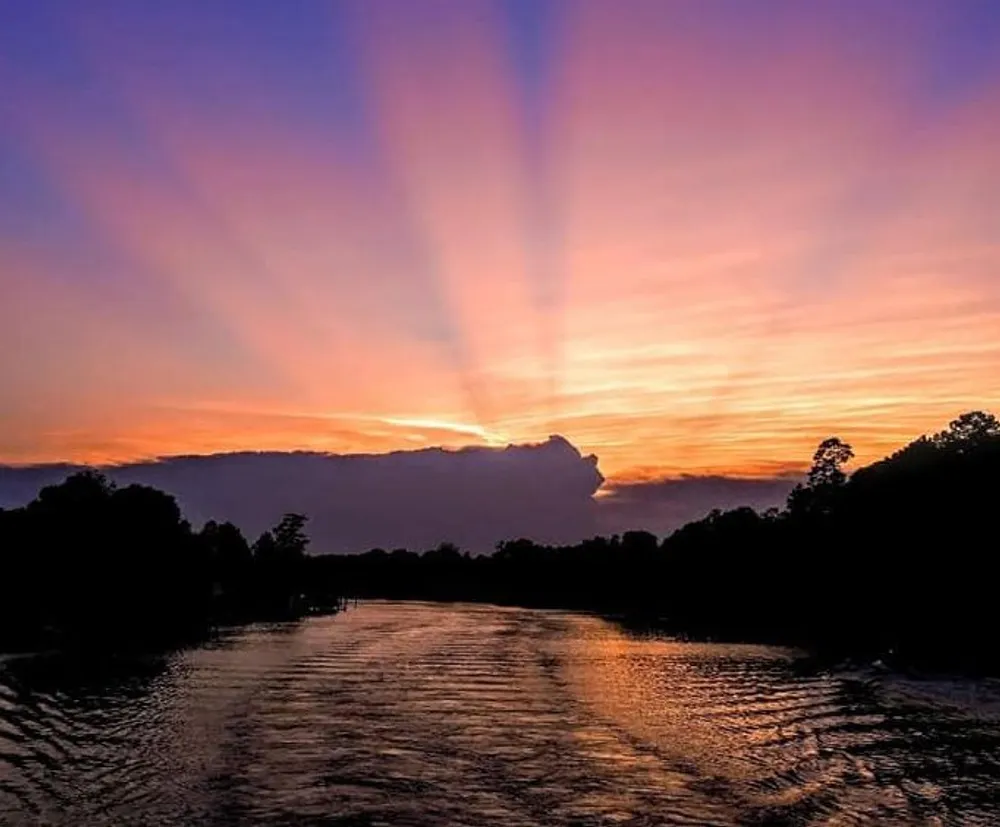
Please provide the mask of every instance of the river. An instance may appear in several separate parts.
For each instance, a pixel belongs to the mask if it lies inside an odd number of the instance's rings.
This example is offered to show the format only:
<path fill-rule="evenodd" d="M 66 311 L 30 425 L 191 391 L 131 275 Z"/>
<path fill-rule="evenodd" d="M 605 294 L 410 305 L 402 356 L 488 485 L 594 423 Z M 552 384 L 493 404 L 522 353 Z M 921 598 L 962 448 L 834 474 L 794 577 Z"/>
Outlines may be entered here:
<path fill-rule="evenodd" d="M 201 648 L 81 673 L 58 656 L 11 657 L 0 663 L 0 824 L 177 825 L 244 824 L 496 826 L 533 825 L 1000 825 L 1000 718 L 972 684 L 923 685 L 922 691 L 891 677 L 807 672 L 788 651 L 768 647 L 683 643 L 629 634 L 613 623 L 586 615 L 484 606 L 373 602 L 333 617 L 231 630 Z"/>

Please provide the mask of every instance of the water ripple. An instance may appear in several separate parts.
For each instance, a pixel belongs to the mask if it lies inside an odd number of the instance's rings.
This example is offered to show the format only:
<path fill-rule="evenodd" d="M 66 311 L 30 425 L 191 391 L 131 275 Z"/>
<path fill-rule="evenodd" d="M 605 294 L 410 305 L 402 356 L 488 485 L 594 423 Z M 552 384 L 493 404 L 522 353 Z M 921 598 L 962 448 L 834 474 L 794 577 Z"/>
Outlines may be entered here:
<path fill-rule="evenodd" d="M 161 824 L 478 825 L 579 825 L 983 825 L 1000 823 L 1000 729 L 994 716 L 907 690 L 914 688 L 864 675 L 802 674 L 784 650 L 763 647 L 708 645 L 632 637 L 610 623 L 582 615 L 477 606 L 375 603 L 333 618 L 232 630 L 205 646 L 161 659 L 86 666 L 48 654 L 0 661 L 0 822 L 7 824 Z"/>

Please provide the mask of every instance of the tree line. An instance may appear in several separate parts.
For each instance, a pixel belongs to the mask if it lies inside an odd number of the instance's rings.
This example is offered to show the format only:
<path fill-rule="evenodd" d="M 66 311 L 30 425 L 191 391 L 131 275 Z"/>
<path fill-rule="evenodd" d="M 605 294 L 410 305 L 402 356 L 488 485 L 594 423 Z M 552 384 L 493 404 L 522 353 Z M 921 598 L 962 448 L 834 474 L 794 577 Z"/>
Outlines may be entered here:
<path fill-rule="evenodd" d="M 171 642 L 202 633 L 214 624 L 289 617 L 339 606 L 341 596 L 476 601 L 597 611 L 697 638 L 792 643 L 835 655 L 876 657 L 918 667 L 1000 672 L 1000 649 L 994 636 L 1000 481 L 1000 424 L 991 413 L 963 413 L 942 432 L 921 437 L 891 456 L 848 475 L 843 468 L 853 457 L 852 447 L 834 436 L 819 445 L 807 478 L 791 492 L 784 507 L 759 513 L 748 507 L 713 512 L 682 527 L 663 540 L 640 530 L 566 546 L 544 546 L 522 538 L 500 543 L 493 555 L 473 556 L 447 543 L 421 554 L 402 549 L 308 557 L 304 515 L 289 514 L 250 545 L 234 524 L 209 522 L 197 532 L 183 518 L 174 497 L 144 485 L 117 487 L 93 470 L 43 489 L 28 506 L 0 512 L 0 649 L 43 646 L 136 645 Z"/>
<path fill-rule="evenodd" d="M 173 497 L 152 487 L 137 485 L 117 487 L 98 471 L 87 470 L 41 490 L 32 502 L 21 508 L 0 511 L 0 649 L 100 647 L 111 648 L 172 644 L 201 635 L 214 624 L 297 616 L 325 598 L 317 589 L 308 590 L 306 517 L 289 513 L 251 545 L 235 525 L 210 521 L 199 531 L 192 530 Z"/>
<path fill-rule="evenodd" d="M 808 477 L 791 492 L 784 507 L 760 513 L 748 507 L 712 512 L 663 539 L 638 530 L 609 538 L 599 537 L 571 546 L 543 546 L 523 539 L 500 543 L 491 556 L 472 556 L 447 543 L 422 555 L 400 549 L 318 558 L 316 571 L 348 592 L 363 597 L 477 601 L 594 610 L 657 625 L 681 635 L 712 639 L 766 641 L 803 645 L 834 656 L 854 655 L 922 668 L 1000 672 L 1000 647 L 997 642 L 995 556 L 1000 549 L 1000 424 L 991 413 L 973 412 L 961 415 L 943 432 L 919 438 L 888 458 L 847 474 L 843 467 L 854 457 L 850 445 L 833 436 L 818 447 Z"/>

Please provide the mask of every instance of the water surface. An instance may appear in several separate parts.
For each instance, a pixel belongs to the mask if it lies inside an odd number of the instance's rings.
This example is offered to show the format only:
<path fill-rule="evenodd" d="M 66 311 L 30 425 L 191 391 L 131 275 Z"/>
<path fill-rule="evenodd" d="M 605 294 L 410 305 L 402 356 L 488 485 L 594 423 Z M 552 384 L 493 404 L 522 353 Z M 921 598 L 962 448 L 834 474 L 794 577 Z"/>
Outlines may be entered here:
<path fill-rule="evenodd" d="M 482 606 L 372 603 L 335 617 L 234 630 L 203 647 L 81 674 L 62 658 L 35 655 L 0 662 L 0 824 L 131 824 L 499 825 L 1000 825 L 1000 724 L 979 700 L 979 685 L 952 682 L 915 695 L 907 682 L 854 674 L 818 674 L 800 669 L 789 651 L 765 647 L 694 644 L 631 636 L 612 623 L 584 615 Z"/>

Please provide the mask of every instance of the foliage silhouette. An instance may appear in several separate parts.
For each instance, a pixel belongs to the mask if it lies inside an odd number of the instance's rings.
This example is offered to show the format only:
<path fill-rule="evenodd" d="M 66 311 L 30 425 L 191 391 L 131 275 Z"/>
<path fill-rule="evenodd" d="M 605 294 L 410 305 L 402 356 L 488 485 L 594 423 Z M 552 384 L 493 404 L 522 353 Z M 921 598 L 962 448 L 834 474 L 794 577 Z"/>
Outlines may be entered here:
<path fill-rule="evenodd" d="M 98 472 L 87 470 L 41 490 L 36 499 L 24 507 L 0 512 L 0 648 L 37 647 L 121 649 L 167 645 L 200 635 L 214 623 L 295 616 L 314 602 L 307 593 L 303 557 L 307 540 L 303 531 L 305 516 L 290 513 L 251 550 L 238 527 L 210 521 L 197 533 L 183 518 L 174 497 L 141 484 L 117 488 Z"/>
<path fill-rule="evenodd" d="M 944 432 L 918 439 L 890 457 L 847 476 L 842 467 L 854 457 L 850 446 L 834 436 L 819 445 L 806 481 L 793 490 L 784 509 L 759 513 L 748 507 L 710 514 L 677 530 L 661 543 L 645 531 L 592 539 L 574 546 L 541 546 L 523 539 L 500 543 L 492 556 L 472 557 L 447 544 L 422 555 L 401 550 L 321 558 L 321 571 L 350 594 L 363 597 L 469 600 L 595 610 L 645 623 L 655 622 L 679 634 L 715 639 L 776 641 L 807 646 L 835 656 L 879 658 L 919 668 L 1000 672 L 1000 650 L 995 639 L 993 556 L 998 552 L 997 496 L 1000 492 L 1000 423 L 990 413 L 974 412 L 957 417 Z"/>
<path fill-rule="evenodd" d="M 854 457 L 849 445 L 833 437 L 818 447 L 807 480 L 792 491 L 784 509 L 716 511 L 675 531 L 662 542 L 642 530 L 567 546 L 542 546 L 523 538 L 500 543 L 492 556 L 473 556 L 446 542 L 422 555 L 402 549 L 308 557 L 305 515 L 289 514 L 250 545 L 234 524 L 208 522 L 199 533 L 191 530 L 172 496 L 139 484 L 117 489 L 96 471 L 79 472 L 58 485 L 47 487 L 28 506 L 0 513 L 0 646 L 148 646 L 200 634 L 213 623 L 289 617 L 340 605 L 342 596 L 478 601 L 593 610 L 703 638 L 772 641 L 804 645 L 832 655 L 880 658 L 922 668 L 1000 673 L 1000 649 L 996 642 L 994 560 L 998 545 L 996 506 L 1000 485 L 1000 423 L 990 413 L 964 413 L 938 434 L 919 438 L 891 456 L 847 475 L 842 468 Z"/>

